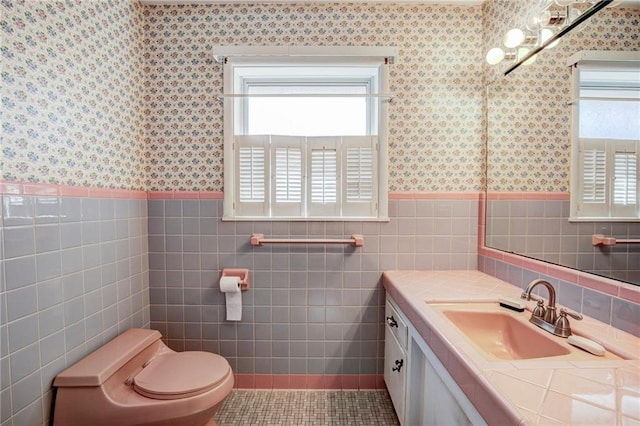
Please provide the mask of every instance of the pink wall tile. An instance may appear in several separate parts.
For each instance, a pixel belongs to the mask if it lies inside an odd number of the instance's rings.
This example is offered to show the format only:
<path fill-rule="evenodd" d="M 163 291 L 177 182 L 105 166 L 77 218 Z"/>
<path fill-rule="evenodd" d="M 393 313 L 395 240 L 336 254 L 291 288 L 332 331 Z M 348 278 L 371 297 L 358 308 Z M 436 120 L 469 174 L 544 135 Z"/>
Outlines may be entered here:
<path fill-rule="evenodd" d="M 589 288 L 608 294 L 612 295 L 617 296 L 618 294 L 619 283 L 602 277 L 598 277 L 588 273 L 578 272 L 578 282 L 581 286 Z"/>
<path fill-rule="evenodd" d="M 247 389 L 255 389 L 255 375 L 251 374 L 239 374 L 235 373 L 234 376 L 235 381 L 234 388 Z"/>
<path fill-rule="evenodd" d="M 419 200 L 440 199 L 443 200 L 447 199 L 454 200 L 468 200 L 479 199 L 482 193 L 480 192 L 395 192 L 395 191 L 388 194 L 390 200 L 408 200 L 412 199 Z"/>
<path fill-rule="evenodd" d="M 359 375 L 343 375 L 342 378 L 342 389 L 349 390 L 358 390 L 360 387 L 359 379 Z"/>
<path fill-rule="evenodd" d="M 7 182 L 4 181 L 0 182 L 0 189 L 2 194 L 9 194 L 18 195 L 23 193 L 22 184 L 18 182 Z"/>
<path fill-rule="evenodd" d="M 307 375 L 307 388 L 310 389 L 324 389 L 324 380 L 322 375 Z"/>
<path fill-rule="evenodd" d="M 61 186 L 59 192 L 60 196 L 69 197 L 89 197 L 89 189 L 84 187 Z"/>
<path fill-rule="evenodd" d="M 273 385 L 273 389 L 290 389 L 291 387 L 290 379 L 290 375 L 282 374 L 278 375 L 273 375 L 272 377 Z"/>
<path fill-rule="evenodd" d="M 89 197 L 104 198 L 112 198 L 113 196 L 113 190 L 105 188 L 89 188 Z"/>
<path fill-rule="evenodd" d="M 291 389 L 306 389 L 307 387 L 307 375 L 301 374 L 297 375 L 291 375 L 289 380 L 290 388 Z"/>
<path fill-rule="evenodd" d="M 624 283 L 620 285 L 619 290 L 618 296 L 623 299 L 636 303 L 640 303 L 640 286 L 636 286 Z"/>
<path fill-rule="evenodd" d="M 176 199 L 196 199 L 200 198 L 200 192 L 196 191 L 173 191 L 173 198 Z"/>
<path fill-rule="evenodd" d="M 224 199 L 223 192 L 217 191 L 201 191 L 199 197 L 201 199 Z"/>
<path fill-rule="evenodd" d="M 272 389 L 273 387 L 273 376 L 269 374 L 256 374 L 255 377 L 255 388 L 258 389 Z"/>
<path fill-rule="evenodd" d="M 332 375 L 328 374 L 323 376 L 323 389 L 327 389 L 336 390 L 342 389 L 342 376 L 340 375 Z"/>
<path fill-rule="evenodd" d="M 42 183 L 34 184 L 28 183 L 24 183 L 22 186 L 24 195 L 44 195 L 55 196 L 59 195 L 59 185 L 46 184 Z"/>

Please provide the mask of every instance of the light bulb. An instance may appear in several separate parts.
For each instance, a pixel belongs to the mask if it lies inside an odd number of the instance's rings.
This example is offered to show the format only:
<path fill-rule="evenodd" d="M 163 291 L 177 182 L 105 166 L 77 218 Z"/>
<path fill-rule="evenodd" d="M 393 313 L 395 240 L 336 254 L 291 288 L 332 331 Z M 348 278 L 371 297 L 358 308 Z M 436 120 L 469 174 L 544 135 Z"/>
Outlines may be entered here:
<path fill-rule="evenodd" d="M 498 47 L 489 50 L 486 55 L 486 61 L 491 65 L 495 65 L 499 63 L 505 58 L 505 54 L 504 50 Z"/>
<path fill-rule="evenodd" d="M 504 45 L 509 48 L 513 48 L 517 47 L 523 43 L 525 39 L 525 33 L 519 29 L 515 28 L 508 31 L 505 35 L 503 41 Z"/>
<path fill-rule="evenodd" d="M 548 28 L 543 28 L 540 32 L 540 38 L 541 44 L 544 44 L 548 40 L 554 35 L 554 31 Z M 559 39 L 556 40 L 546 47 L 548 49 L 553 48 L 557 46 L 559 42 Z"/>

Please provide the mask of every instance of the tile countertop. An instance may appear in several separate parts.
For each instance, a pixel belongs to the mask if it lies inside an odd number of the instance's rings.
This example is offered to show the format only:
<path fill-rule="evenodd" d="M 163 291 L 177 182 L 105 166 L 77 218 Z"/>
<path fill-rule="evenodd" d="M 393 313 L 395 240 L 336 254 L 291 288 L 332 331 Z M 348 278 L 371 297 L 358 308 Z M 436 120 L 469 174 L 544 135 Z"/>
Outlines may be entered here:
<path fill-rule="evenodd" d="M 428 344 L 470 400 L 489 424 L 529 425 L 542 424 L 573 424 L 640 425 L 640 339 L 588 317 L 581 321 L 571 320 L 573 332 L 597 341 L 617 354 L 636 359 L 622 360 L 570 361 L 549 359 L 543 360 L 487 361 L 454 326 L 425 302 L 481 302 L 497 301 L 499 297 L 519 298 L 522 289 L 478 271 L 388 271 L 383 274 L 384 287 Z M 546 299 L 546 290 L 542 289 L 541 296 Z"/>

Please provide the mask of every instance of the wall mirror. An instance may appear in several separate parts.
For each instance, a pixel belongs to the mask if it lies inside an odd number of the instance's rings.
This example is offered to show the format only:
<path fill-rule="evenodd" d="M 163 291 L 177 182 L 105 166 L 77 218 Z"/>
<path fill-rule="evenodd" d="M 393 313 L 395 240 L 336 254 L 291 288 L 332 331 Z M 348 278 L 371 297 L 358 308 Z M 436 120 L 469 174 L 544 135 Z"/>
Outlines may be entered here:
<path fill-rule="evenodd" d="M 583 24 L 564 36 L 555 48 L 543 50 L 532 64 L 521 66 L 506 76 L 493 70 L 488 71 L 487 100 L 487 171 L 486 246 L 493 248 L 640 285 L 640 244 L 617 244 L 613 246 L 592 246 L 592 236 L 596 233 L 623 239 L 640 239 L 640 222 L 570 222 L 569 180 L 571 159 L 571 73 L 567 63 L 569 58 L 581 51 L 640 51 L 640 5 L 636 2 L 624 2 L 616 7 L 601 9 Z"/>

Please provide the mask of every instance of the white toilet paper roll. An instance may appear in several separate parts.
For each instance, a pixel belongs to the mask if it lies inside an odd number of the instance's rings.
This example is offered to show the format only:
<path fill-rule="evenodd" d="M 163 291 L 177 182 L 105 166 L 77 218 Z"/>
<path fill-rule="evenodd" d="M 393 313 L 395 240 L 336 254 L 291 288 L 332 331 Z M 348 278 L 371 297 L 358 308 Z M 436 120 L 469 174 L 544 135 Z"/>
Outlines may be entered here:
<path fill-rule="evenodd" d="M 229 321 L 240 321 L 242 314 L 242 299 L 240 285 L 240 278 L 238 277 L 225 276 L 220 278 L 220 290 L 225 294 L 227 315 L 226 318 Z"/>

